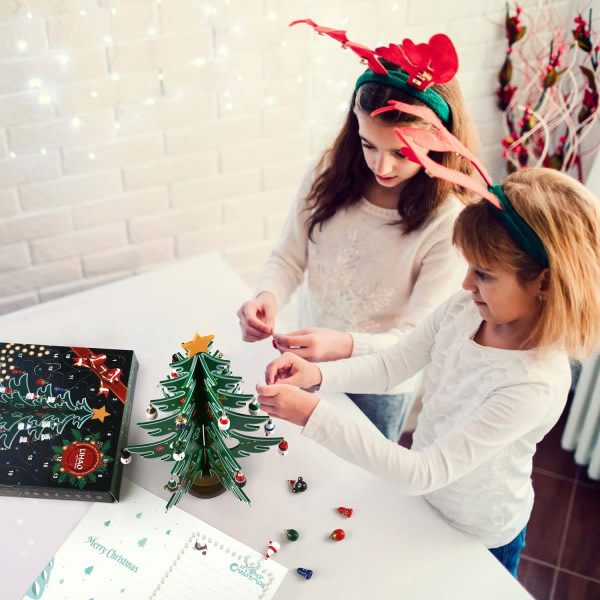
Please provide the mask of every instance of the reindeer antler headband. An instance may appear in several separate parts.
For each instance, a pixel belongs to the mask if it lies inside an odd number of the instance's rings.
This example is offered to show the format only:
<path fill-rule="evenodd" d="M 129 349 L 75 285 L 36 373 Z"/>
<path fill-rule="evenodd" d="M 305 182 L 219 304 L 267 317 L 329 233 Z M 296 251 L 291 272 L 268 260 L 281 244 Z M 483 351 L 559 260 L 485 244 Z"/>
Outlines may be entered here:
<path fill-rule="evenodd" d="M 363 84 L 373 82 L 390 86 L 399 89 L 421 101 L 432 109 L 443 122 L 448 123 L 450 115 L 450 109 L 446 101 L 429 86 L 434 83 L 438 84 L 450 81 L 458 70 L 458 57 L 452 41 L 445 34 L 437 34 L 431 37 L 428 43 L 415 44 L 409 39 L 404 39 L 402 44 L 390 44 L 386 47 L 378 47 L 374 51 L 360 44 L 350 41 L 346 35 L 346 31 L 319 26 L 310 19 L 293 21 L 290 26 L 300 23 L 309 24 L 319 35 L 327 35 L 341 43 L 343 48 L 350 48 L 369 67 L 358 79 L 355 86 L 355 92 Z M 400 70 L 387 70 L 378 58 L 383 59 L 397 66 Z"/>
<path fill-rule="evenodd" d="M 547 253 L 541 240 L 531 226 L 520 216 L 504 193 L 501 185 L 494 185 L 486 169 L 472 153 L 455 137 L 446 129 L 434 113 L 428 107 L 416 106 L 396 101 L 389 101 L 390 106 L 373 111 L 372 116 L 388 111 L 395 110 L 413 115 L 433 126 L 433 130 L 407 127 L 395 128 L 394 131 L 403 144 L 401 151 L 406 158 L 422 166 L 430 176 L 445 180 L 470 190 L 489 201 L 495 215 L 503 225 L 520 248 L 543 267 L 549 266 Z M 472 163 L 483 179 L 487 187 L 472 177 L 439 164 L 432 160 L 428 155 L 429 151 L 456 153 Z"/>

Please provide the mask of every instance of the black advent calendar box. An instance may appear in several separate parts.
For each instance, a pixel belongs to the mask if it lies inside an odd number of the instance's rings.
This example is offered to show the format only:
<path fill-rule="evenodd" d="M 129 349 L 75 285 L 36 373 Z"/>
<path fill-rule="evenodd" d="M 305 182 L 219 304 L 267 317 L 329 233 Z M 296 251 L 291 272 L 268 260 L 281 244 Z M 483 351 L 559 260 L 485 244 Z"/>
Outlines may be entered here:
<path fill-rule="evenodd" d="M 0 343 L 0 495 L 110 502 L 118 500 L 122 468 L 119 451 L 125 446 L 138 363 L 132 350 L 123 350 L 10 343 Z"/>

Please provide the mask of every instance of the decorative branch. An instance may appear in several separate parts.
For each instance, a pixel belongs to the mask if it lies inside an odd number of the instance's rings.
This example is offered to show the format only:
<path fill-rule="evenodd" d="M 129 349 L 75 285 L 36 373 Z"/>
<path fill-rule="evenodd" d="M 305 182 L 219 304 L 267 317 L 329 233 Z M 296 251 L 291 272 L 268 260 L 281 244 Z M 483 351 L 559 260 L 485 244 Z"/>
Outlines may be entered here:
<path fill-rule="evenodd" d="M 507 50 L 498 76 L 497 103 L 503 114 L 505 137 L 501 139 L 508 172 L 532 166 L 544 166 L 571 173 L 582 181 L 582 158 L 596 151 L 600 147 L 599 74 L 600 35 L 593 31 L 591 7 L 586 21 L 580 12 L 574 19 L 575 27 L 569 32 L 573 42 L 566 43 L 563 33 L 566 27 L 562 26 L 550 0 L 538 0 L 532 12 L 517 5 L 512 15 L 507 2 L 505 23 Z M 597 140 L 590 144 L 588 136 L 593 131 Z M 588 144 L 582 144 L 587 137 Z"/>

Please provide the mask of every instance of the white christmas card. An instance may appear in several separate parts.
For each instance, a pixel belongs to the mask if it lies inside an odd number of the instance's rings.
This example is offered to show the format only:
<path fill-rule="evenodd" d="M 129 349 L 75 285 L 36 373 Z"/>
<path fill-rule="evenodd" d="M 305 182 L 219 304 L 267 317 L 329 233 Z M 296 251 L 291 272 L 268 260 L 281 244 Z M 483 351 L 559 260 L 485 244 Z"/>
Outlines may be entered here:
<path fill-rule="evenodd" d="M 119 504 L 96 503 L 85 516 L 24 596 L 22 600 L 143 600 L 181 600 L 202 598 L 218 600 L 271 600 L 286 573 L 286 568 L 211 526 L 177 508 L 165 513 L 164 500 L 123 478 Z"/>

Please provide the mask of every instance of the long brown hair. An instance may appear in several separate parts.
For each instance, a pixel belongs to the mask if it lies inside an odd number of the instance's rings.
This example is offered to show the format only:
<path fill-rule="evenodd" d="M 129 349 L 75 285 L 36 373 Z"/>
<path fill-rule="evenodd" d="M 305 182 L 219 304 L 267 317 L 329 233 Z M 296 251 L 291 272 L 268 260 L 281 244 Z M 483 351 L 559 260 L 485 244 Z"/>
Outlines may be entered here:
<path fill-rule="evenodd" d="M 388 105 L 388 100 L 395 100 L 414 105 L 424 105 L 420 101 L 398 89 L 378 83 L 363 84 L 353 95 L 344 125 L 330 148 L 325 151 L 316 168 L 318 174 L 313 183 L 308 196 L 308 206 L 311 213 L 308 219 L 310 239 L 315 228 L 333 216 L 340 207 L 358 202 L 363 195 L 373 176 L 364 159 L 358 131 L 358 121 L 353 109 L 356 108 L 370 115 L 374 110 Z M 452 192 L 465 202 L 469 195 L 464 190 L 445 181 L 430 177 L 421 169 L 403 190 L 397 204 L 398 220 L 404 234 L 420 228 Z M 432 85 L 433 89 L 446 100 L 450 108 L 450 119 L 446 125 L 448 130 L 474 153 L 477 137 L 474 126 L 468 116 L 458 82 L 454 79 L 445 84 Z M 470 174 L 474 171 L 472 165 L 454 154 L 430 152 L 430 157 L 441 165 Z M 389 111 L 374 117 L 389 126 L 418 123 L 418 118 L 395 111 Z"/>

